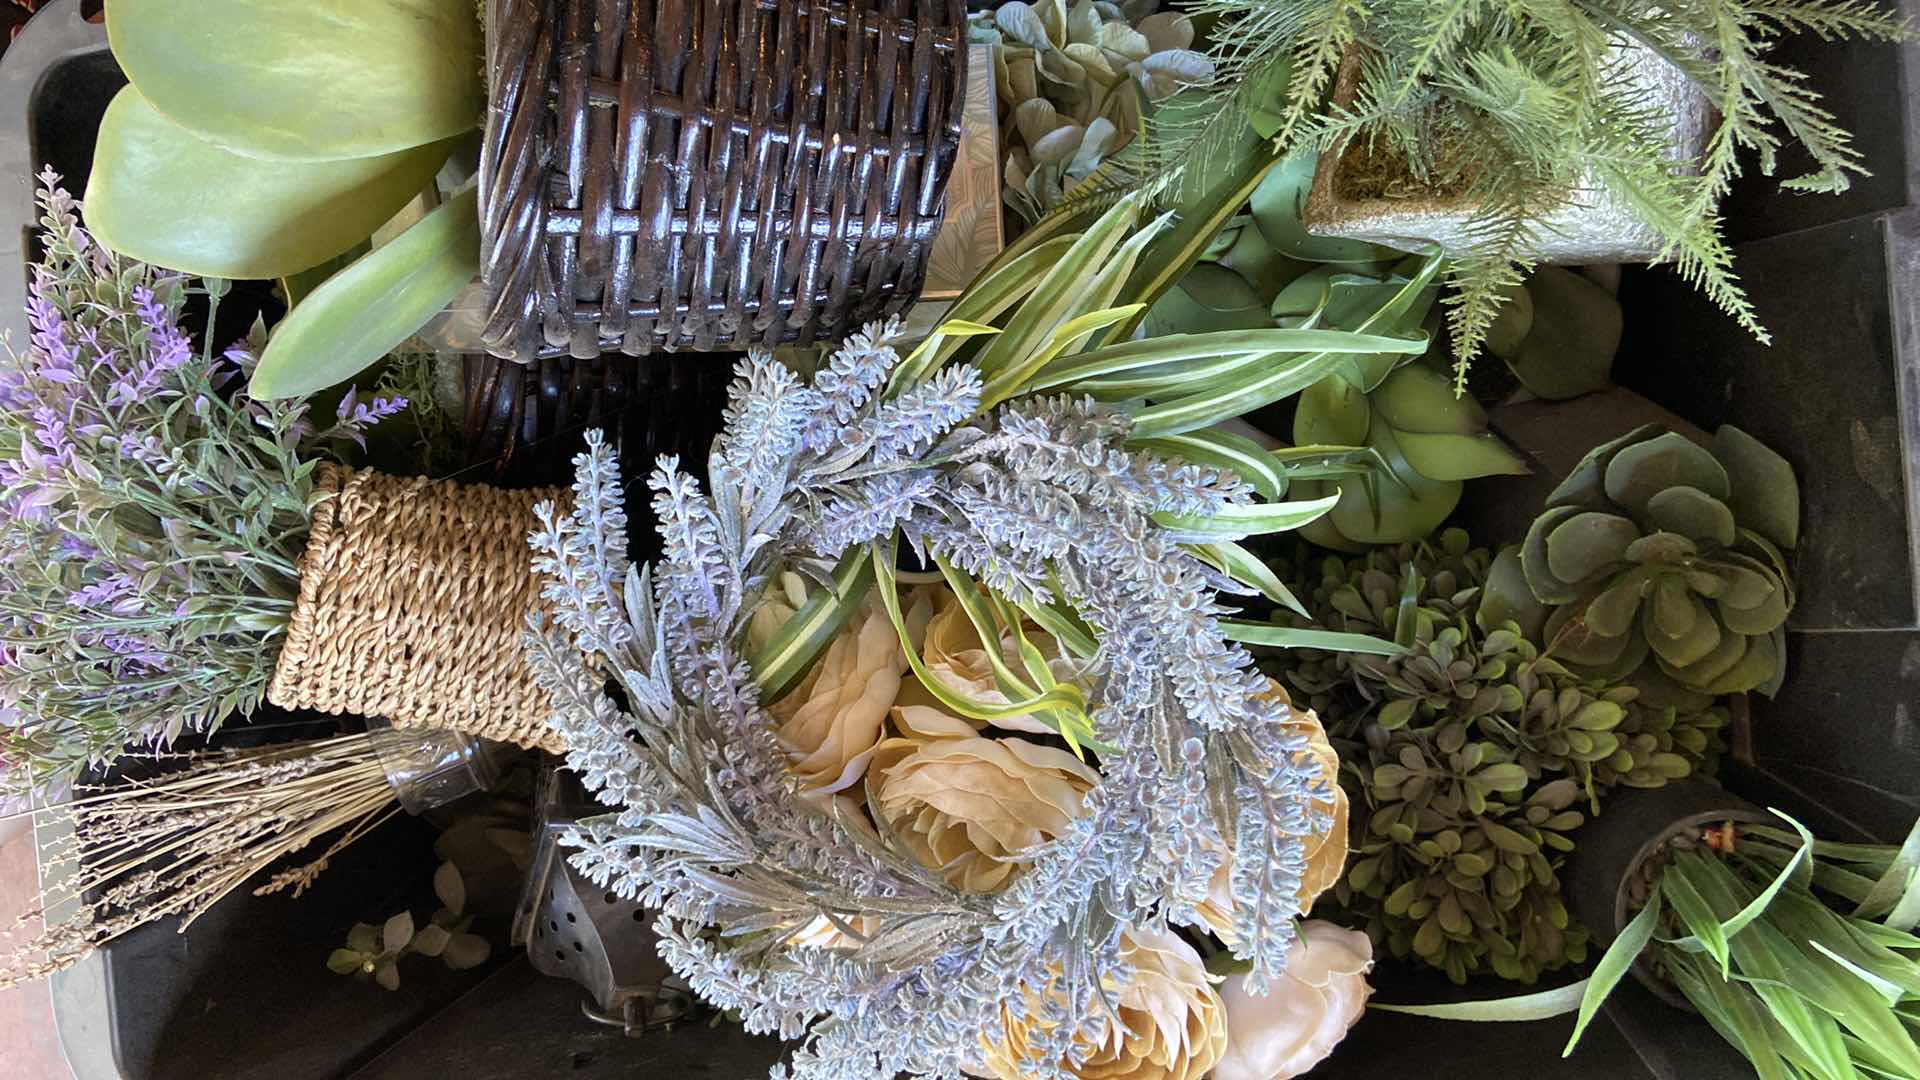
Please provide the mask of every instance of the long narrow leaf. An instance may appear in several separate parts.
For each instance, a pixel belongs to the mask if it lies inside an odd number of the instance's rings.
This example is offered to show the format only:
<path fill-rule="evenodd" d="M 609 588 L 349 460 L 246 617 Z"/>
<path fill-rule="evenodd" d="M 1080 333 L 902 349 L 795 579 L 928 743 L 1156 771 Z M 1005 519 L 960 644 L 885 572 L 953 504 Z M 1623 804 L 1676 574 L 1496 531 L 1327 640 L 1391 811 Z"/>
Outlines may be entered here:
<path fill-rule="evenodd" d="M 1506 998 L 1430 1005 L 1413 1005 L 1370 1003 L 1372 1009 L 1437 1019 L 1482 1022 L 1528 1022 L 1555 1018 L 1577 1011 L 1589 989 L 1590 980 L 1582 980 L 1559 988 Z"/>
<path fill-rule="evenodd" d="M 748 661 L 765 700 L 776 700 L 801 678 L 812 663 L 847 624 L 871 582 L 871 563 L 863 554 L 849 553 L 834 570 L 834 590 L 819 590 L 799 609 L 764 647 Z"/>
<path fill-rule="evenodd" d="M 1031 384 L 1032 389 L 1076 386 L 1085 380 L 1182 361 L 1209 360 L 1226 355 L 1305 353 L 1343 353 L 1416 355 L 1426 349 L 1425 338 L 1390 336 L 1367 332 L 1338 330 L 1270 328 L 1169 335 L 1088 350 L 1041 373 Z"/>
<path fill-rule="evenodd" d="M 1147 451 L 1165 458 L 1176 459 L 1228 471 L 1251 486 L 1263 499 L 1279 499 L 1285 492 L 1288 478 L 1281 470 L 1272 454 L 1251 438 L 1219 429 L 1209 429 L 1152 439 L 1135 439 L 1128 442 L 1128 449 Z"/>
<path fill-rule="evenodd" d="M 1700 893 L 1689 876 L 1694 863 L 1705 857 L 1696 854 L 1678 855 L 1661 876 L 1659 884 L 1665 899 L 1670 903 L 1692 935 L 1689 942 L 1667 942 L 1690 951 L 1701 948 L 1719 964 L 1721 977 L 1726 979 L 1730 972 L 1730 951 L 1727 939 L 1711 906 Z"/>
<path fill-rule="evenodd" d="M 1033 247 L 1014 259 L 988 267 L 950 308 L 944 325 L 955 323 L 965 326 L 988 326 L 1037 287 L 1049 271 L 1072 246 L 1076 237 L 1064 236 Z M 955 356 L 977 334 L 949 334 L 938 328 L 897 367 L 886 389 L 889 397 L 921 382 Z"/>
<path fill-rule="evenodd" d="M 1214 543 L 1193 545 L 1192 550 L 1203 559 L 1237 581 L 1259 590 L 1266 598 L 1307 618 L 1312 617 L 1293 593 L 1265 562 L 1238 544 L 1226 540 Z"/>
<path fill-rule="evenodd" d="M 1114 206 L 1074 242 L 1006 322 L 1003 333 L 989 340 L 976 362 L 983 375 L 989 379 L 1032 355 L 1052 336 L 1059 324 L 1077 314 L 1096 280 L 1097 272 L 1137 223 L 1142 200 L 1130 196 Z"/>
<path fill-rule="evenodd" d="M 1183 542 L 1194 541 L 1237 540 L 1248 536 L 1295 530 L 1309 524 L 1329 511 L 1338 502 L 1339 494 L 1318 499 L 1242 505 L 1233 503 L 1209 515 L 1178 515 L 1163 513 L 1153 514 L 1154 520 Z"/>
<path fill-rule="evenodd" d="M 1658 924 L 1662 907 L 1656 893 L 1615 939 L 1600 959 L 1588 980 L 1578 1007 L 1578 1015 L 1571 1035 L 1563 1051 L 1563 1057 L 1570 1055 L 1600 1006 L 1629 971 L 1652 939 Z"/>
<path fill-rule="evenodd" d="M 1233 620 L 1220 620 L 1220 626 L 1227 639 L 1245 643 L 1280 648 L 1299 648 L 1396 657 L 1406 652 L 1406 647 L 1391 641 L 1363 634 L 1290 628 L 1270 624 Z"/>

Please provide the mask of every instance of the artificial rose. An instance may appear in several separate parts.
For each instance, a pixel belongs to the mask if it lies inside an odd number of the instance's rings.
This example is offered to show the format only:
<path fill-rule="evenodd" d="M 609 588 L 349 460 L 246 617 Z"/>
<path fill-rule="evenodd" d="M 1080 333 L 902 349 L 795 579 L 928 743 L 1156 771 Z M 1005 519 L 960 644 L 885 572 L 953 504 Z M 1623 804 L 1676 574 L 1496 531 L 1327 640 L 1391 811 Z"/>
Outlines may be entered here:
<path fill-rule="evenodd" d="M 1307 755 L 1316 763 L 1321 780 L 1330 792 L 1330 799 L 1316 800 L 1313 807 L 1327 818 L 1329 828 L 1306 838 L 1304 851 L 1306 862 L 1298 892 L 1300 911 L 1309 912 L 1318 897 L 1337 882 L 1344 869 L 1347 854 L 1349 817 L 1349 799 L 1339 783 L 1339 758 L 1315 712 L 1294 707 L 1278 682 L 1268 679 L 1268 688 L 1261 698 L 1290 708 L 1290 719 L 1283 725 L 1288 731 L 1304 735 L 1308 742 Z M 1237 938 L 1232 929 L 1235 906 L 1231 892 L 1231 859 L 1225 859 L 1215 873 L 1207 900 L 1197 908 L 1201 917 L 1222 941 L 1232 946 Z"/>
<path fill-rule="evenodd" d="M 973 700 L 996 705 L 1006 705 L 1010 701 L 1000 689 L 986 646 L 972 621 L 950 588 L 934 587 L 934 614 L 929 622 L 920 654 L 924 667 L 946 689 Z M 1063 658 L 1056 639 L 1028 621 L 1021 629 L 1028 642 L 1040 652 L 1058 681 L 1072 680 L 1072 662 Z M 1056 731 L 1054 725 L 1025 714 L 993 720 L 994 727 L 1045 735 Z M 939 700 L 914 678 L 904 685 L 898 704 L 939 708 Z M 1024 678 L 1026 670 L 1014 635 L 1009 632 L 1001 638 L 1001 656 L 1008 667 Z"/>
<path fill-rule="evenodd" d="M 882 734 L 883 723 L 899 691 L 908 665 L 896 628 L 879 601 L 870 597 L 795 690 L 769 709 L 778 722 L 776 733 L 794 759 L 793 769 L 807 790 L 831 793 L 848 788 L 860 779 Z M 905 616 L 910 631 L 922 635 L 932 607 L 926 596 L 914 597 Z"/>
<path fill-rule="evenodd" d="M 862 937 L 857 938 L 849 934 L 825 915 L 820 915 L 787 938 L 788 947 L 805 947 L 829 950 L 852 951 L 864 945 L 862 938 L 870 937 L 878 928 L 878 920 L 868 916 L 855 916 L 840 920 Z"/>
<path fill-rule="evenodd" d="M 1128 930 L 1122 934 L 1122 958 L 1133 970 L 1132 979 L 1117 988 L 1118 1023 L 1109 1025 L 1103 1042 L 1089 1047 L 1084 1062 L 1068 1070 L 1084 1080 L 1202 1080 L 1225 1053 L 1228 1037 L 1226 1012 L 1200 957 L 1183 939 L 1164 931 Z M 1003 1009 L 1004 1039 L 986 1045 L 986 1063 L 997 1080 L 1018 1080 L 1026 1074 L 1022 1067 L 1042 1002 L 1034 1000 L 1022 1017 Z"/>
<path fill-rule="evenodd" d="M 1367 935 L 1318 920 L 1302 921 L 1282 975 L 1270 981 L 1269 993 L 1264 998 L 1247 992 L 1244 976 L 1230 976 L 1219 990 L 1227 1016 L 1227 1047 L 1216 1068 L 1212 1080 L 1284 1080 L 1304 1074 L 1327 1057 L 1363 1013 L 1372 989 L 1365 977 L 1372 965 L 1372 945 Z"/>
<path fill-rule="evenodd" d="M 1069 753 L 1016 738 L 984 738 L 967 722 L 924 705 L 893 709 L 893 720 L 901 735 L 884 741 L 873 753 L 868 789 L 870 806 L 925 866 L 938 870 L 957 887 L 974 892 L 994 892 L 1004 887 L 1021 867 L 1009 858 L 1061 835 L 1082 807 L 1084 797 L 1098 782 L 1098 774 Z"/>
<path fill-rule="evenodd" d="M 750 618 L 747 631 L 747 643 L 750 655 L 758 653 L 777 635 L 787 622 L 809 600 L 805 579 L 789 570 L 779 576 L 777 587 L 768 591 Z"/>

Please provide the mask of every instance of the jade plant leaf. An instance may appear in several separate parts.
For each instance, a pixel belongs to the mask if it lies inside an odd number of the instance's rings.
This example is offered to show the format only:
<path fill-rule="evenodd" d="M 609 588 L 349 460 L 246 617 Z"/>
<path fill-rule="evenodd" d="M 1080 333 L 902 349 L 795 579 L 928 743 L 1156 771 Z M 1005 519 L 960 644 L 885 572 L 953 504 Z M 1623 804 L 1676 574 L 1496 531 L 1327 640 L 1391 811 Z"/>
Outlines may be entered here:
<path fill-rule="evenodd" d="M 1506 545 L 1495 557 L 1483 586 L 1475 616 L 1476 622 L 1482 630 L 1491 632 L 1510 622 L 1518 625 L 1522 638 L 1536 642 L 1547 614 L 1546 608 L 1535 598 L 1527 584 L 1520 560 L 1519 545 Z"/>
<path fill-rule="evenodd" d="M 1779 454 L 1736 427 L 1724 424 L 1715 432 L 1713 454 L 1725 468 L 1731 485 L 1732 511 L 1746 527 L 1758 532 L 1780 547 L 1791 549 L 1797 545 L 1800 515 L 1799 488 L 1790 464 Z"/>
<path fill-rule="evenodd" d="M 406 340 L 471 282 L 478 269 L 479 229 L 476 192 L 471 186 L 389 243 L 327 280 L 277 326 L 251 379 L 251 392 L 261 399 L 309 394 L 348 379 Z"/>
<path fill-rule="evenodd" d="M 1638 528 L 1630 519 L 1599 511 L 1578 512 L 1552 529 L 1545 539 L 1547 564 L 1554 578 L 1564 582 L 1577 583 L 1622 563 L 1627 547 L 1641 535 Z"/>
<path fill-rule="evenodd" d="M 1736 538 L 1736 525 L 1734 513 L 1724 502 L 1694 487 L 1678 485 L 1657 493 L 1646 502 L 1647 518 L 1655 528 L 1686 536 L 1696 541 L 1710 542 L 1722 546 L 1732 545 Z"/>
<path fill-rule="evenodd" d="M 452 142 L 439 142 L 386 155 L 327 162 L 276 162 L 238 156 L 201 140 L 163 116 L 132 87 L 121 89 L 105 112 L 84 201 L 88 227 L 109 248 L 131 258 L 191 274 L 234 279 L 270 279 L 292 275 L 326 261 L 362 242 L 426 187 L 452 150 Z"/>
<path fill-rule="evenodd" d="M 1582 596 L 1578 582 L 1561 579 L 1552 572 L 1547 545 L 1549 536 L 1561 525 L 1582 513 L 1579 506 L 1551 507 L 1534 519 L 1521 547 L 1520 558 L 1527 581 L 1537 599 L 1546 604 L 1568 604 Z"/>
<path fill-rule="evenodd" d="M 486 105 L 481 73 L 481 32 L 472 0 L 166 0 L 114 0 L 105 16 L 113 55 L 138 91 L 172 120 L 212 143 L 247 156 L 302 161 L 378 156 L 449 138 L 478 126 Z"/>
<path fill-rule="evenodd" d="M 1605 466 L 1604 484 L 1607 497 L 1635 518 L 1644 518 L 1649 500 L 1662 491 L 1678 485 L 1691 486 L 1719 499 L 1728 497 L 1730 488 L 1726 471 L 1707 450 L 1678 433 L 1669 432 L 1623 448 Z"/>

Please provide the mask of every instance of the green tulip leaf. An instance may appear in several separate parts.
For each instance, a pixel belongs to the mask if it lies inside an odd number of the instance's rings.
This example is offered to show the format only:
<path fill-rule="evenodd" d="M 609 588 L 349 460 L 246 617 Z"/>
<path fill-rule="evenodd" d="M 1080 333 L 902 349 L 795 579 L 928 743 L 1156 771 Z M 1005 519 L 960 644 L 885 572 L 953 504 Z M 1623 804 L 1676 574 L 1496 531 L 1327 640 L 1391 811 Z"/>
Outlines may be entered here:
<path fill-rule="evenodd" d="M 1456 395 L 1450 378 L 1422 365 L 1407 365 L 1396 370 L 1375 388 L 1370 396 L 1376 411 L 1397 432 L 1472 435 L 1480 434 L 1488 428 L 1485 410 L 1470 396 Z"/>
<path fill-rule="evenodd" d="M 1341 498 L 1328 516 L 1341 533 L 1351 540 L 1369 544 L 1393 544 L 1421 538 L 1435 531 L 1458 504 L 1464 489 L 1462 482 L 1436 480 L 1421 475 L 1408 463 L 1391 431 L 1384 424 L 1374 423 L 1366 444 L 1379 451 L 1400 483 L 1377 483 L 1371 496 L 1361 483 L 1349 483 L 1343 486 Z"/>
<path fill-rule="evenodd" d="M 105 112 L 84 203 L 88 227 L 105 246 L 130 258 L 190 274 L 237 279 L 270 279 L 290 276 L 338 256 L 366 239 L 429 184 L 453 148 L 447 141 L 387 155 L 329 162 L 273 162 L 238 156 L 207 143 L 165 118 L 132 87 L 121 89 Z"/>
<path fill-rule="evenodd" d="M 480 29 L 473 0 L 114 0 L 105 16 L 112 53 L 135 87 L 163 114 L 207 141 L 245 156 L 294 161 L 316 161 L 385 155 L 452 137 L 478 126 L 485 110 Z"/>
<path fill-rule="evenodd" d="M 305 395 L 348 379 L 409 338 L 465 288 L 478 271 L 479 229 L 476 191 L 469 187 L 395 239 L 327 280 L 277 326 L 251 379 L 251 392 L 260 399 Z"/>
<path fill-rule="evenodd" d="M 1292 429 L 1293 441 L 1298 445 L 1337 445 L 1358 446 L 1366 443 L 1372 420 L 1372 413 L 1368 397 L 1352 383 L 1338 376 L 1329 376 L 1318 381 L 1301 392 L 1297 401 Z"/>
<path fill-rule="evenodd" d="M 1797 545 L 1800 514 L 1799 488 L 1791 466 L 1783 457 L 1733 425 L 1724 425 L 1715 432 L 1713 454 L 1726 469 L 1732 489 L 1732 508 L 1742 525 L 1759 533 L 1778 546 L 1790 549 Z"/>
<path fill-rule="evenodd" d="M 1339 263 L 1374 263 L 1399 257 L 1400 253 L 1362 241 L 1315 236 L 1307 232 L 1302 222 L 1302 215 L 1318 161 L 1318 154 L 1296 152 L 1280 162 L 1253 191 L 1250 201 L 1255 222 L 1270 244 L 1287 257 L 1312 262 Z"/>
<path fill-rule="evenodd" d="M 1645 518 L 1648 502 L 1658 493 L 1676 486 L 1691 486 L 1719 499 L 1728 498 L 1730 487 L 1726 471 L 1707 450 L 1680 434 L 1669 432 L 1621 449 L 1606 466 L 1604 476 L 1605 491 L 1609 499 L 1637 518 Z"/>

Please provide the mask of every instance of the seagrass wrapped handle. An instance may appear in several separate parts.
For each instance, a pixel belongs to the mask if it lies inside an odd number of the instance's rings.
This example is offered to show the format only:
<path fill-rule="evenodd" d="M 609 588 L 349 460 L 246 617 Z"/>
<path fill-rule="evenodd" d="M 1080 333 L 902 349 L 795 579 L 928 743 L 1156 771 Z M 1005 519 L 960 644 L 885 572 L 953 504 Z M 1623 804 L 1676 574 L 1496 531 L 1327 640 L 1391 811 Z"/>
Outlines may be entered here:
<path fill-rule="evenodd" d="M 513 490 L 389 475 L 324 463 L 316 487 L 326 497 L 315 509 L 309 541 L 300 561 L 300 593 L 267 696 L 279 706 L 386 718 L 396 725 L 447 728 L 524 747 L 563 752 L 564 744 L 547 726 L 549 700 L 534 680 L 521 646 L 528 612 L 542 606 L 528 542 L 535 502 L 565 498 L 565 488 Z"/>

